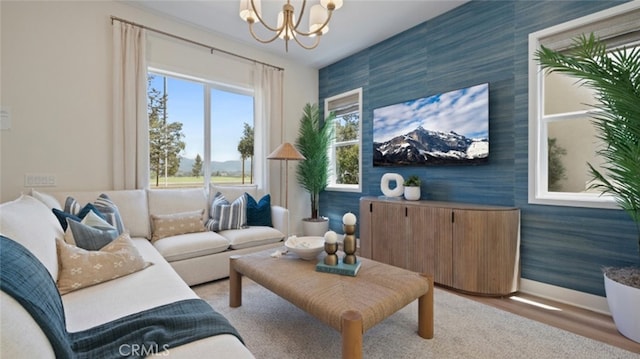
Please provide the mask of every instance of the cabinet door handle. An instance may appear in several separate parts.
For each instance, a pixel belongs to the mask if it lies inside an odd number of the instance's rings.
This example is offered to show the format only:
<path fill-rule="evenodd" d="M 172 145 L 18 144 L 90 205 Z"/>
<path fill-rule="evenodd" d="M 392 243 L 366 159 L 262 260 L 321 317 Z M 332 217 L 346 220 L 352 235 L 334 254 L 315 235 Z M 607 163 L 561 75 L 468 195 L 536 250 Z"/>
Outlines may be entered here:
<path fill-rule="evenodd" d="M 455 212 L 452 211 L 451 216 L 451 222 L 454 223 L 455 223 Z"/>
<path fill-rule="evenodd" d="M 408 207 L 405 207 L 405 217 L 408 217 Z"/>
<path fill-rule="evenodd" d="M 373 205 L 371 202 L 369 208 L 370 206 L 370 213 L 372 213 L 373 209 L 372 207 Z"/>

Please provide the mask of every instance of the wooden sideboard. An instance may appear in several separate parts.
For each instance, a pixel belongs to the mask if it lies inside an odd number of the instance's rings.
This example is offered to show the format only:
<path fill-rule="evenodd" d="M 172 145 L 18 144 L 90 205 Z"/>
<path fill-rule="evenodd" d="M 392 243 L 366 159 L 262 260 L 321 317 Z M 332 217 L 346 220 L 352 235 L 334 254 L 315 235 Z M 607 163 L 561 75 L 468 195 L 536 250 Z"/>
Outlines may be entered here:
<path fill-rule="evenodd" d="M 362 197 L 360 201 L 360 254 L 364 257 L 422 273 L 433 274 L 436 283 L 469 293 L 491 296 L 507 295 L 518 291 L 520 274 L 520 213 L 519 208 L 432 201 L 411 201 L 379 198 L 375 197 Z"/>

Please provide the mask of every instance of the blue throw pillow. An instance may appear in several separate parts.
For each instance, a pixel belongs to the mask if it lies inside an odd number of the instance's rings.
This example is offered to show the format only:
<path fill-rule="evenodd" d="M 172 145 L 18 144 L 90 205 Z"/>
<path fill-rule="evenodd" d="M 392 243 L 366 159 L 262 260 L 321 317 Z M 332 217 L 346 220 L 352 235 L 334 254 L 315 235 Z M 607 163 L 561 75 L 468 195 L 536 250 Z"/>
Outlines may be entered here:
<path fill-rule="evenodd" d="M 112 200 L 107 195 L 103 193 L 92 203 L 88 203 L 84 208 L 80 209 L 80 203 L 72 197 L 67 197 L 65 202 L 64 211 L 73 215 L 75 215 L 82 219 L 90 209 L 91 210 L 98 214 L 110 224 L 114 226 L 118 230 L 118 234 L 122 234 L 124 231 L 124 225 L 119 212 L 118 208 Z M 63 224 L 63 229 L 66 230 L 66 219 Z"/>
<path fill-rule="evenodd" d="M 83 208 L 74 210 L 71 206 L 66 206 L 64 211 L 54 208 L 52 210 L 62 227 L 63 231 L 66 231 L 67 227 L 67 218 L 80 222 L 89 212 L 93 212 L 103 219 L 106 219 L 104 215 L 92 204 L 88 203 Z"/>
<path fill-rule="evenodd" d="M 247 225 L 252 226 L 267 226 L 272 227 L 272 225 L 270 195 L 268 194 L 262 197 L 258 202 L 249 194 L 245 193 L 247 200 Z"/>
<path fill-rule="evenodd" d="M 69 242 L 73 241 L 77 247 L 90 251 L 97 251 L 111 242 L 118 237 L 117 229 L 105 221 L 98 225 L 89 225 L 85 223 L 79 222 L 72 219 L 68 219 L 68 230 L 65 234 L 65 241 Z M 68 238 L 72 240 L 67 240 Z"/>

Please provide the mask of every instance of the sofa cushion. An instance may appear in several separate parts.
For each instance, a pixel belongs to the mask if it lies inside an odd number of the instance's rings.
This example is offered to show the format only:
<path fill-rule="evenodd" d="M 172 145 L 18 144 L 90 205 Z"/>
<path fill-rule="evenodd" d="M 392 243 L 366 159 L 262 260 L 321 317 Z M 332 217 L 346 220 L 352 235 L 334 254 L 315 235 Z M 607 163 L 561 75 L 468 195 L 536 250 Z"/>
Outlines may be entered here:
<path fill-rule="evenodd" d="M 210 201 L 211 202 L 217 193 L 221 193 L 227 200 L 231 202 L 235 201 L 238 197 L 242 196 L 246 193 L 248 193 L 255 198 L 259 197 L 257 185 L 252 184 L 250 185 L 217 185 L 211 184 L 209 193 Z"/>
<path fill-rule="evenodd" d="M 58 278 L 58 261 L 56 253 L 56 238 L 62 239 L 64 234 L 58 221 L 50 209 L 40 201 L 30 196 L 22 195 L 16 200 L 0 204 L 0 232 L 4 235 L 23 245 L 41 261 L 54 279 Z"/>
<path fill-rule="evenodd" d="M 153 241 L 170 236 L 189 233 L 202 232 L 206 230 L 204 223 L 204 215 L 205 209 L 194 211 L 163 215 L 151 215 L 152 223 L 152 241 Z"/>
<path fill-rule="evenodd" d="M 5 358 L 55 358 L 55 354 L 49 340 L 38 324 L 27 310 L 17 301 L 12 297 L 3 291 L 0 291 L 0 330 L 0 357 Z"/>
<path fill-rule="evenodd" d="M 258 202 L 248 193 L 246 193 L 247 205 L 247 226 L 265 226 L 272 227 L 271 206 L 270 195 L 268 194 L 262 197 Z"/>
<path fill-rule="evenodd" d="M 60 265 L 60 274 L 57 282 L 58 288 L 61 294 L 114 279 L 142 270 L 151 264 L 143 259 L 136 249 L 127 233 L 124 233 L 98 251 L 90 251 L 68 244 L 60 239 L 56 241 Z"/>
<path fill-rule="evenodd" d="M 116 228 L 98 216 L 92 210 L 80 223 L 72 218 L 67 218 L 68 228 L 65 234 L 64 240 L 68 243 L 84 249 L 93 251 L 98 250 L 111 242 L 118 237 L 118 232 Z"/>
<path fill-rule="evenodd" d="M 208 208 L 207 203 L 207 196 L 206 191 L 202 188 L 187 188 L 183 189 L 171 189 L 167 190 L 159 189 L 147 189 L 148 196 L 149 212 L 150 215 L 164 215 L 205 209 L 205 212 Z M 208 218 L 208 212 L 204 213 Z"/>
<path fill-rule="evenodd" d="M 163 257 L 169 262 L 183 260 L 191 258 L 204 256 L 225 251 L 229 248 L 229 241 L 225 238 L 214 232 L 207 231 L 203 232 L 184 234 L 163 238 L 153 242 L 154 246 Z"/>
<path fill-rule="evenodd" d="M 31 192 L 31 196 L 37 199 L 46 205 L 48 208 L 62 210 L 62 206 L 60 204 L 57 199 L 49 194 L 40 192 L 32 188 Z"/>
<path fill-rule="evenodd" d="M 232 229 L 240 229 L 246 226 L 246 196 L 244 195 L 239 197 L 231 203 L 219 192 L 214 197 L 211 205 L 210 214 L 211 212 L 210 218 L 205 225 L 209 230 L 217 232 L 218 231 Z"/>
<path fill-rule="evenodd" d="M 241 230 L 230 230 L 220 231 L 219 234 L 229 240 L 230 248 L 235 249 L 241 249 L 266 244 L 279 242 L 284 238 L 284 234 L 274 228 L 265 226 L 252 226 Z"/>

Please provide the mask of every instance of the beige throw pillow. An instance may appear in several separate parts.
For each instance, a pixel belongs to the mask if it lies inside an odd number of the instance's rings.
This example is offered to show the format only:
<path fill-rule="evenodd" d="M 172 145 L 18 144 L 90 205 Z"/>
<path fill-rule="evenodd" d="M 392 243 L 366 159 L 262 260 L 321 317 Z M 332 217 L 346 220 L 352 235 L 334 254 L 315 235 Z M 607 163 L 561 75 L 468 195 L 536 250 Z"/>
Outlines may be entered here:
<path fill-rule="evenodd" d="M 60 239 L 56 239 L 59 261 L 59 275 L 57 283 L 60 293 L 65 294 L 78 289 L 94 285 L 133 273 L 143 269 L 152 264 L 144 260 L 135 247 L 128 233 L 124 233 L 98 251 L 89 251 L 66 243 Z"/>
<path fill-rule="evenodd" d="M 152 237 L 152 242 L 170 236 L 198 232 L 202 232 L 206 230 L 203 219 L 204 213 L 204 209 L 200 210 L 164 215 L 151 215 L 153 232 Z"/>

